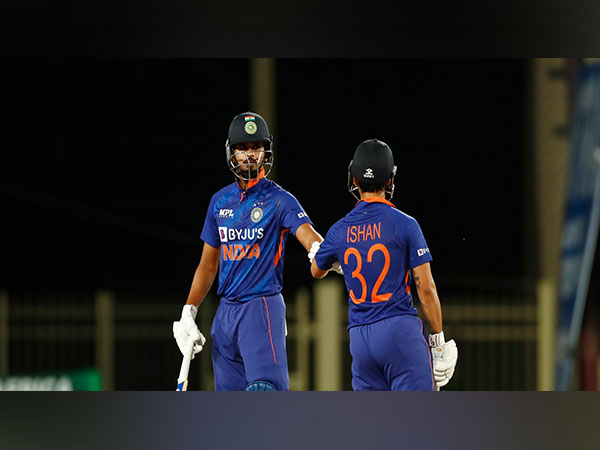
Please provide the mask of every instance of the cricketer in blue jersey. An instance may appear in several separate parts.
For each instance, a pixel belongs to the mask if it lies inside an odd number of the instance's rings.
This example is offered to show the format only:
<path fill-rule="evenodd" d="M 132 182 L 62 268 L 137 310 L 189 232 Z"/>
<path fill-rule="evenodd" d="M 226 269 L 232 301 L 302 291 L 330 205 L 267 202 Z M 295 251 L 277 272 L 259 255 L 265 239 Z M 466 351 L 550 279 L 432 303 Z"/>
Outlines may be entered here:
<path fill-rule="evenodd" d="M 281 294 L 285 243 L 291 233 L 308 251 L 314 242 L 323 241 L 322 237 L 313 229 L 310 219 L 294 196 L 266 177 L 271 169 L 273 161 L 272 137 L 263 118 L 256 113 L 248 112 L 236 116 L 231 123 L 226 144 L 226 156 L 228 165 L 236 177 L 236 181 L 220 190 L 211 198 L 201 236 L 204 243 L 202 257 L 194 276 L 187 302 L 183 309 L 180 321 L 174 322 L 174 335 L 182 352 L 188 339 L 195 340 L 194 355 L 201 350 L 206 340 L 195 324 L 197 309 L 211 287 L 218 269 L 219 273 L 218 289 L 219 305 L 211 327 L 213 372 L 215 390 L 289 390 L 286 344 L 285 303 Z"/>
<path fill-rule="evenodd" d="M 315 278 L 323 278 L 336 260 L 341 263 L 349 296 L 349 320 L 350 350 L 352 357 L 352 386 L 354 390 L 435 390 L 447 384 L 454 372 L 458 354 L 454 340 L 445 343 L 442 327 L 441 307 L 430 268 L 431 254 L 419 225 L 415 219 L 397 209 L 386 197 L 392 198 L 395 170 L 391 149 L 380 140 L 366 140 L 358 146 L 349 167 L 348 186 L 350 191 L 359 200 L 354 209 L 331 227 L 323 241 L 314 243 L 308 257 L 312 259 L 311 272 Z M 431 332 L 428 340 L 426 328 L 418 315 L 411 296 L 411 277 L 414 277 L 424 317 Z"/>

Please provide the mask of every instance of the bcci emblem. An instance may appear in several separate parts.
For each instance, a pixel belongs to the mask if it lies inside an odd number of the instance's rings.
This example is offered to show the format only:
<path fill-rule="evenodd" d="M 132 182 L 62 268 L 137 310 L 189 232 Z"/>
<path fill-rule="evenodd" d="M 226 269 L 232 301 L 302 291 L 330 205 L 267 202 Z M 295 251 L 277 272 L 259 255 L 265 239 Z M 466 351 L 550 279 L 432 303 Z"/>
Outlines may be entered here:
<path fill-rule="evenodd" d="M 257 207 L 255 207 L 251 212 L 251 220 L 255 223 L 259 222 L 262 218 L 263 216 L 263 212 L 261 208 Z"/>
<path fill-rule="evenodd" d="M 244 127 L 245 132 L 250 135 L 255 134 L 257 130 L 257 126 L 255 122 L 251 121 L 247 121 Z"/>

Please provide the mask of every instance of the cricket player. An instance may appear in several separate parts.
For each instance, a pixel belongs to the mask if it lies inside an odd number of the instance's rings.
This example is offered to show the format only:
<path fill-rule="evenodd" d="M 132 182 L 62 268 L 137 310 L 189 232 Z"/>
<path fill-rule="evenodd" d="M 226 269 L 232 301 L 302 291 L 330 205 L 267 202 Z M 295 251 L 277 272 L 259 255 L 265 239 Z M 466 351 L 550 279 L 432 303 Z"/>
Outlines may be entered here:
<path fill-rule="evenodd" d="M 182 353 L 188 338 L 194 341 L 194 355 L 201 350 L 206 340 L 195 324 L 197 309 L 210 289 L 218 270 L 219 274 L 218 291 L 220 302 L 211 327 L 213 368 L 215 390 L 278 391 L 289 390 L 286 344 L 285 302 L 281 294 L 285 243 L 291 233 L 308 251 L 314 242 L 323 241 L 322 236 L 315 231 L 307 214 L 294 196 L 266 177 L 270 171 L 273 163 L 273 138 L 264 119 L 259 114 L 248 112 L 237 115 L 231 122 L 225 147 L 227 165 L 236 177 L 235 181 L 217 192 L 210 201 L 201 236 L 204 243 L 201 259 L 194 276 L 188 298 L 179 321 L 174 322 L 173 332 Z"/>
<path fill-rule="evenodd" d="M 372 139 L 360 143 L 348 168 L 348 190 L 359 200 L 354 209 L 330 228 L 323 242 L 315 242 L 309 252 L 312 276 L 322 279 L 336 260 L 341 263 L 349 296 L 349 318 L 350 350 L 352 357 L 352 386 L 354 390 L 434 390 L 447 384 L 454 372 L 458 354 L 454 340 L 445 343 L 442 327 L 442 313 L 430 266 L 431 255 L 419 225 L 414 218 L 400 211 L 389 201 L 393 194 L 396 169 L 391 149 L 382 141 Z M 428 340 L 425 328 L 414 306 L 410 291 L 411 277 L 414 278 L 424 317 L 431 333 Z"/>

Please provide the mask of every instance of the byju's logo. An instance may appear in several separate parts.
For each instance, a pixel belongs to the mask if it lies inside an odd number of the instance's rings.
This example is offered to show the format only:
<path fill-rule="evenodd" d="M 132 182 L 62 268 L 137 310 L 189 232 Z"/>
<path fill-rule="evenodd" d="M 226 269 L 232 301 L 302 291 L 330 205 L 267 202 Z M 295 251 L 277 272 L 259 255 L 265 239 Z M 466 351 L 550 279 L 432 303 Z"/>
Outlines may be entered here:
<path fill-rule="evenodd" d="M 365 178 L 374 178 L 373 170 L 371 168 L 367 168 L 364 173 L 363 176 Z"/>
<path fill-rule="evenodd" d="M 262 239 L 264 235 L 264 228 L 252 228 L 236 229 L 225 227 L 218 227 L 220 242 L 237 241 L 244 241 L 258 239 Z"/>
<path fill-rule="evenodd" d="M 429 249 L 427 248 L 420 248 L 422 249 L 418 249 L 417 252 L 418 256 L 422 256 L 426 253 L 429 253 Z"/>
<path fill-rule="evenodd" d="M 234 217 L 234 213 L 232 209 L 220 209 L 219 212 L 218 218 L 232 218 Z"/>

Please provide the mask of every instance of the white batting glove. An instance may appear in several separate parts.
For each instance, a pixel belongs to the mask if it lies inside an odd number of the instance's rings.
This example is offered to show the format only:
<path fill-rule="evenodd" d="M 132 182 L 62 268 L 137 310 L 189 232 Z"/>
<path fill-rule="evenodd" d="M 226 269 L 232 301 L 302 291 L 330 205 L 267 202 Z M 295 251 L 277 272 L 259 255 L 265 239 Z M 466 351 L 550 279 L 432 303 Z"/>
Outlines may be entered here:
<path fill-rule="evenodd" d="M 183 355 L 188 339 L 192 339 L 195 344 L 193 349 L 192 360 L 196 354 L 202 351 L 203 346 L 206 342 L 204 335 L 199 330 L 195 322 L 195 320 L 197 313 L 197 308 L 193 305 L 188 304 L 183 307 L 181 319 L 173 322 L 173 334 L 179 348 Z"/>
<path fill-rule="evenodd" d="M 311 264 L 312 264 L 314 258 L 320 247 L 320 242 L 316 241 L 314 241 L 312 245 L 308 254 L 308 257 Z"/>
<path fill-rule="evenodd" d="M 434 379 L 438 387 L 443 387 L 449 382 L 454 373 L 458 356 L 458 352 L 456 344 L 453 339 L 448 342 L 445 342 L 443 331 L 442 332 L 429 336 L 432 356 Z"/>

